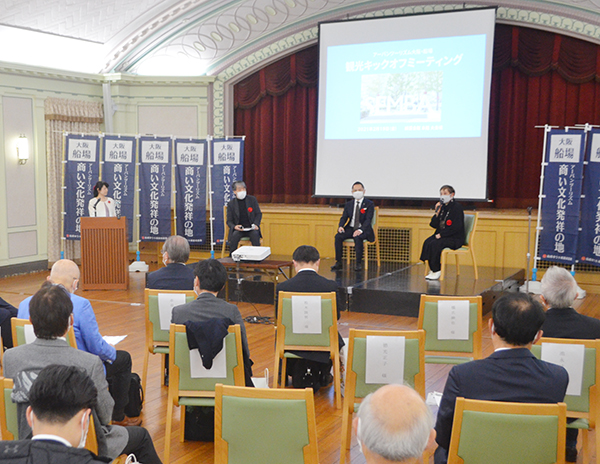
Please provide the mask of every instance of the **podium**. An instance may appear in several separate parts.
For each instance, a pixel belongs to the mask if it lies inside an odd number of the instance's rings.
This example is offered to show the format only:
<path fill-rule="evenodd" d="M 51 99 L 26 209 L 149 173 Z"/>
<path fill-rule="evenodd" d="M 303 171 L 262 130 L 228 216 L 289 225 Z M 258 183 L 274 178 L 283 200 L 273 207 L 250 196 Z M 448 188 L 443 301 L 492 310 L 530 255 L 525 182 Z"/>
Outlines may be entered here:
<path fill-rule="evenodd" d="M 127 289 L 129 284 L 127 228 L 126 217 L 81 217 L 81 260 L 82 264 L 81 289 L 86 290 L 120 290 Z"/>

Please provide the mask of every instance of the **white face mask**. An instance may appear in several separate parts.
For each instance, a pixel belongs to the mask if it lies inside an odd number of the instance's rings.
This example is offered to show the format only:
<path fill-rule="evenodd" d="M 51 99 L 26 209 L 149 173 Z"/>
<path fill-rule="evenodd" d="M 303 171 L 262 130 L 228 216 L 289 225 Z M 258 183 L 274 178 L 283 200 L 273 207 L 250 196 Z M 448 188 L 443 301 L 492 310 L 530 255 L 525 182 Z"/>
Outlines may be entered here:
<path fill-rule="evenodd" d="M 236 191 L 236 195 L 237 199 L 242 200 L 244 200 L 246 196 L 247 193 L 246 190 L 242 190 L 237 192 Z"/>
<path fill-rule="evenodd" d="M 445 204 L 449 203 L 451 199 L 451 195 L 441 195 L 440 197 L 440 201 L 444 204 Z"/>
<path fill-rule="evenodd" d="M 364 196 L 364 191 L 354 191 L 353 193 L 352 191 L 352 196 L 357 200 L 361 200 Z"/>
<path fill-rule="evenodd" d="M 77 447 L 80 448 L 84 448 L 86 443 L 89 427 L 89 422 L 87 428 L 85 422 L 86 417 L 85 413 L 82 417 L 81 425 L 82 433 L 80 440 L 80 441 Z M 91 415 L 91 412 L 88 416 L 88 418 L 91 419 L 90 415 Z"/>

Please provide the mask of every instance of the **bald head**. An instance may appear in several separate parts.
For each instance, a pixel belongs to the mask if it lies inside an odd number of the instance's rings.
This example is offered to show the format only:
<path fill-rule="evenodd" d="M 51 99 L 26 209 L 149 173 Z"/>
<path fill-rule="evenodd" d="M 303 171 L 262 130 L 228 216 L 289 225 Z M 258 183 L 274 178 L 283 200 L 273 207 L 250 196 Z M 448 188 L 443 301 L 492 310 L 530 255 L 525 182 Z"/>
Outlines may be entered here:
<path fill-rule="evenodd" d="M 69 292 L 73 293 L 77 288 L 77 282 L 80 277 L 80 272 L 78 267 L 72 260 L 62 259 L 54 263 L 52 267 L 50 275 L 48 279 L 53 283 L 63 285 Z"/>
<path fill-rule="evenodd" d="M 420 458 L 427 447 L 432 445 L 435 435 L 431 413 L 423 400 L 416 391 L 409 387 L 400 385 L 386 385 L 364 399 L 360 406 L 357 422 L 357 434 L 368 462 L 409 462 Z"/>

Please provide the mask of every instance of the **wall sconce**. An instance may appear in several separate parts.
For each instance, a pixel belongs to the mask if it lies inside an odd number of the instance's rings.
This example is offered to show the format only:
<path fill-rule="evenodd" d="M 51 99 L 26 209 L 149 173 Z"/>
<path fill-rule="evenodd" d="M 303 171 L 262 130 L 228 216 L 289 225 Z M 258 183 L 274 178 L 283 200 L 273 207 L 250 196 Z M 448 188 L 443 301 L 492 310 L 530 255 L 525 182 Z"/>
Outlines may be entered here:
<path fill-rule="evenodd" d="M 25 135 L 21 134 L 17 141 L 17 157 L 20 165 L 25 165 L 29 157 L 29 146 L 27 137 Z"/>

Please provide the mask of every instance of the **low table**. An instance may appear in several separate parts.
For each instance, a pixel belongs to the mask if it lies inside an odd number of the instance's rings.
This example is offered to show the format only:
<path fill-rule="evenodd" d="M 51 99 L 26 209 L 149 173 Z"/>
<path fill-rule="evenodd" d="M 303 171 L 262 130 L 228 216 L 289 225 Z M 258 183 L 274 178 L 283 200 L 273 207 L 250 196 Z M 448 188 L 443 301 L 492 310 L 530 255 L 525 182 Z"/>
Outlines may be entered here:
<path fill-rule="evenodd" d="M 223 258 L 218 259 L 224 266 L 228 272 L 235 271 L 253 271 L 266 276 L 271 279 L 274 285 L 274 301 L 275 301 L 277 284 L 279 280 L 279 276 L 282 275 L 287 279 L 291 278 L 294 269 L 292 260 L 264 260 L 259 262 L 243 261 L 236 262 L 231 258 Z M 227 279 L 225 291 L 226 300 L 228 299 L 229 285 L 229 279 Z M 288 275 L 283 269 L 288 268 Z"/>

